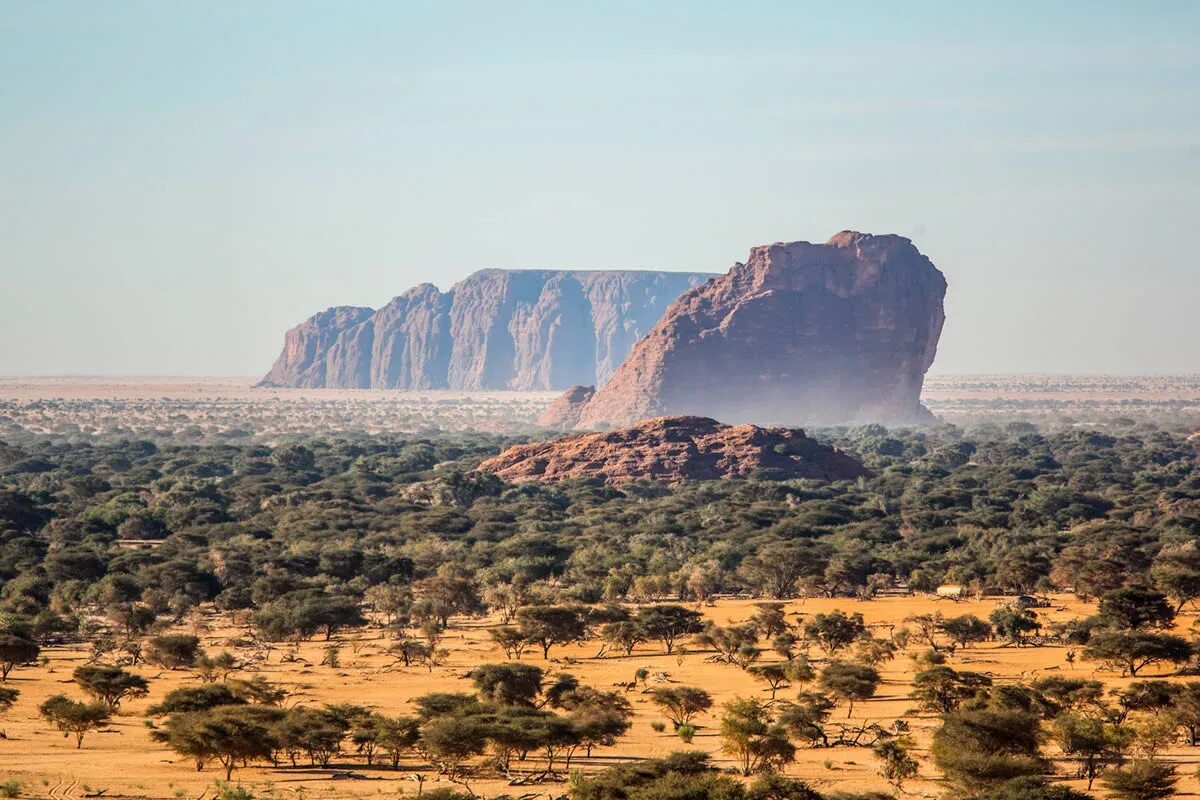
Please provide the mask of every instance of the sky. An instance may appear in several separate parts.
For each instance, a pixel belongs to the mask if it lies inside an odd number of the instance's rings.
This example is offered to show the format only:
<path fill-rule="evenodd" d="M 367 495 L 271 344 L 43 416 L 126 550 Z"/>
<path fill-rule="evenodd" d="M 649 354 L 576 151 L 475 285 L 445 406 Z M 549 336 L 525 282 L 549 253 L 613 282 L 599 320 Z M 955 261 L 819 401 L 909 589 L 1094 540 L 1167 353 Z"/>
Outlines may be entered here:
<path fill-rule="evenodd" d="M 484 267 L 726 269 L 761 242 L 826 239 L 840 229 L 908 235 L 948 276 L 947 321 L 933 372 L 1200 373 L 1196 312 L 1200 283 L 1200 2 L 700 2 L 454 2 L 232 2 L 0 0 L 0 375 L 262 375 L 277 356 L 286 328 L 333 304 L 377 306 L 425 280 L 444 288 Z"/>

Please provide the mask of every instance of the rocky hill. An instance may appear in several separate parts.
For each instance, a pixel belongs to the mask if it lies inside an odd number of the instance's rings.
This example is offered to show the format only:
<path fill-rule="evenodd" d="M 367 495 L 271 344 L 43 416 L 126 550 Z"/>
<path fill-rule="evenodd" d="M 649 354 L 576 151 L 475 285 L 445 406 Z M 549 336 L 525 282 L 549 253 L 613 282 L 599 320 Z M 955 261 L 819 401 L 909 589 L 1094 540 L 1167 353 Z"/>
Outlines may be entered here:
<path fill-rule="evenodd" d="M 711 277 L 707 274 L 624 270 L 602 271 L 490 270 L 474 273 L 444 293 L 431 284 L 418 285 L 381 308 L 338 307 L 322 312 L 287 332 L 282 353 L 259 385 L 310 388 L 513 390 L 544 390 L 605 382 L 620 365 L 636 341 L 653 327 L 669 304 L 682 293 Z"/>
<path fill-rule="evenodd" d="M 930 418 L 919 399 L 925 373 L 933 361 L 944 320 L 943 300 L 947 284 L 941 272 L 904 237 L 843 231 L 822 245 L 805 242 L 779 243 L 753 248 L 746 263 L 737 263 L 729 272 L 685 293 L 667 309 L 662 319 L 635 347 L 611 379 L 592 396 L 558 412 L 565 419 L 578 418 L 577 427 L 589 429 L 626 425 L 636 420 L 665 414 L 710 416 L 728 421 L 794 426 L 866 422 L 909 423 Z"/>
<path fill-rule="evenodd" d="M 729 426 L 704 417 L 676 416 L 646 420 L 626 429 L 596 433 L 578 434 L 550 441 L 515 446 L 482 463 L 479 469 L 511 482 L 549 482 L 576 477 L 598 477 L 612 484 L 647 478 L 672 484 L 693 480 L 744 478 L 754 475 L 777 478 L 806 478 L 822 480 L 851 480 L 870 473 L 851 456 L 807 437 L 801 429 L 764 429 L 750 425 Z"/>

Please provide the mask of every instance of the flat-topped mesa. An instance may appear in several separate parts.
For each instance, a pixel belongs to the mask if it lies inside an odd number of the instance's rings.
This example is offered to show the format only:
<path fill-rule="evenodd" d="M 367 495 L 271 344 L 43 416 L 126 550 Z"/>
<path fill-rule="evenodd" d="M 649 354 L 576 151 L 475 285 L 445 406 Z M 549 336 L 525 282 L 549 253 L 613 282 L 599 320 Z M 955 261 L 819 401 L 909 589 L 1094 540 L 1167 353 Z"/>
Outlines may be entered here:
<path fill-rule="evenodd" d="M 612 485 L 646 478 L 674 485 L 685 481 L 757 477 L 777 479 L 804 478 L 826 481 L 851 480 L 870 474 L 859 462 L 840 450 L 817 442 L 796 429 L 765 429 L 750 425 L 729 426 L 705 417 L 672 416 L 645 420 L 623 430 L 577 434 L 554 440 L 515 446 L 482 463 L 479 468 L 510 482 L 550 482 L 579 477 L 595 477 Z"/>
<path fill-rule="evenodd" d="M 405 292 L 377 311 L 367 308 L 335 308 L 317 315 L 286 333 L 284 351 L 259 385 L 316 388 L 510 390 L 542 390 L 602 382 L 612 375 L 638 338 L 652 328 L 667 307 L 679 294 L 711 277 L 707 274 L 627 270 L 593 271 L 487 269 L 472 274 L 445 293 L 427 282 Z"/>
<path fill-rule="evenodd" d="M 932 419 L 919 400 L 925 373 L 933 361 L 944 321 L 943 300 L 947 284 L 941 272 L 904 237 L 843 231 L 822 245 L 805 242 L 777 243 L 753 248 L 746 262 L 686 293 L 670 305 L 656 327 L 637 344 L 611 379 L 579 411 L 580 430 L 626 425 L 635 420 L 666 414 L 704 415 L 734 422 L 795 426 L 877 422 L 895 424 L 914 423 Z"/>

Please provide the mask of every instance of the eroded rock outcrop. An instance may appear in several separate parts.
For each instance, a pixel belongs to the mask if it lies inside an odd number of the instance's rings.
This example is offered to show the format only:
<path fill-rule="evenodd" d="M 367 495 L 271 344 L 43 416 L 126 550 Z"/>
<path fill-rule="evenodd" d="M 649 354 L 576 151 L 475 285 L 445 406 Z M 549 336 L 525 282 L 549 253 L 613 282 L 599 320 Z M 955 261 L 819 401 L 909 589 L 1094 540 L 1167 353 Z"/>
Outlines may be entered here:
<path fill-rule="evenodd" d="M 414 287 L 377 311 L 366 308 L 334 308 L 313 317 L 287 333 L 283 352 L 260 385 L 323 388 L 514 390 L 560 389 L 576 384 L 602 383 L 612 375 L 637 340 L 654 326 L 668 305 L 683 292 L 709 278 L 707 274 L 623 270 L 607 271 L 494 270 L 476 272 L 444 293 L 429 283 Z"/>
<path fill-rule="evenodd" d="M 595 393 L 595 387 L 578 385 L 572 387 L 555 399 L 537 419 L 537 424 L 543 427 L 563 431 L 572 430 L 579 422 L 583 408 Z"/>
<path fill-rule="evenodd" d="M 910 423 L 931 418 L 919 399 L 925 373 L 933 361 L 944 320 L 943 300 L 947 284 L 941 272 L 904 237 L 843 231 L 822 245 L 805 242 L 779 243 L 752 248 L 747 262 L 684 294 L 668 308 L 659 324 L 636 345 L 614 376 L 580 410 L 579 428 L 622 426 L 636 420 L 666 414 L 703 415 L 730 421 L 794 426 L 867 422 Z"/>
<path fill-rule="evenodd" d="M 513 447 L 482 463 L 479 469 L 511 482 L 551 482 L 576 477 L 598 477 L 611 485 L 645 478 L 673 484 L 685 481 L 757 476 L 784 479 L 850 480 L 870 474 L 860 463 L 842 451 L 815 441 L 797 429 L 765 429 L 750 425 L 729 426 L 704 417 L 676 416 L 646 420 L 626 429 L 595 433 L 577 434 L 559 439 Z"/>

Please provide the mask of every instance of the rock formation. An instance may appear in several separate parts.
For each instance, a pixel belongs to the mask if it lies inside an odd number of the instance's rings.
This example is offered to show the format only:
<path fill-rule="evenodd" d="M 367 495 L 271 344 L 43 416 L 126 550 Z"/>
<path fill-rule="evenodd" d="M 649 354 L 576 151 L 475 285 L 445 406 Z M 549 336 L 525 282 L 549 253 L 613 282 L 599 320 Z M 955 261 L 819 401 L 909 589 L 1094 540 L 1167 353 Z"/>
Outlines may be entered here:
<path fill-rule="evenodd" d="M 679 294 L 711 277 L 705 274 L 640 271 L 557 271 L 492 269 L 476 272 L 444 293 L 429 283 L 412 288 L 380 309 L 338 307 L 318 314 L 286 333 L 284 351 L 259 385 L 316 388 L 511 390 L 559 389 L 576 384 L 603 383 L 616 370 L 637 340 L 654 326 L 666 308 Z"/>
<path fill-rule="evenodd" d="M 579 423 L 582 410 L 595 393 L 595 387 L 578 385 L 572 387 L 555 399 L 537 419 L 537 424 L 544 427 L 562 431 L 572 430 Z"/>
<path fill-rule="evenodd" d="M 807 437 L 801 429 L 766 429 L 749 425 L 731 426 L 703 417 L 676 416 L 646 420 L 623 430 L 580 434 L 549 441 L 511 447 L 499 455 L 483 462 L 479 469 L 511 482 L 549 482 L 576 477 L 598 477 L 611 484 L 647 478 L 671 484 L 687 481 L 758 476 L 776 478 L 806 478 L 822 480 L 851 480 L 870 473 L 849 455 Z"/>
<path fill-rule="evenodd" d="M 779 243 L 752 248 L 747 262 L 679 297 L 649 334 L 639 341 L 613 377 L 581 408 L 579 429 L 626 425 L 635 420 L 666 414 L 704 415 L 738 423 L 813 425 L 866 422 L 909 423 L 931 418 L 919 399 L 925 372 L 932 363 L 944 320 L 943 304 L 946 282 L 941 272 L 904 237 L 844 231 L 822 245 L 805 242 Z"/>

